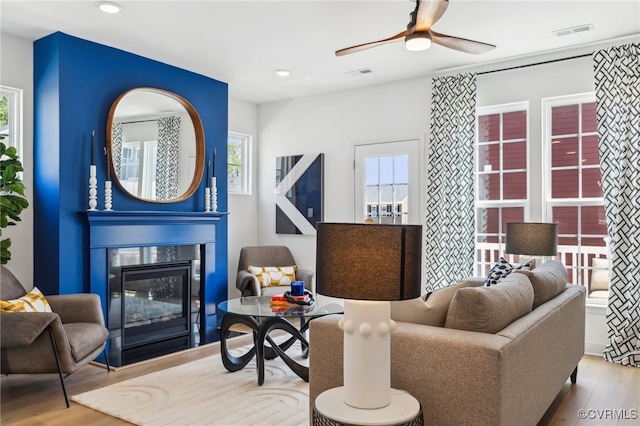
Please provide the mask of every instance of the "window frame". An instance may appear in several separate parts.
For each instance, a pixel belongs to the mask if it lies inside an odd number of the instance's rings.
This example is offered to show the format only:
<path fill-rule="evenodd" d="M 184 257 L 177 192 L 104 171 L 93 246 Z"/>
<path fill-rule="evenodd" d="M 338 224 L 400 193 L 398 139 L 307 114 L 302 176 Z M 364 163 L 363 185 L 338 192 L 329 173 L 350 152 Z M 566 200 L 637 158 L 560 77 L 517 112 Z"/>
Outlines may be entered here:
<path fill-rule="evenodd" d="M 230 131 L 228 132 L 227 147 L 228 147 L 232 138 L 240 141 L 241 151 L 239 164 L 233 164 L 229 162 L 229 154 L 227 154 L 227 186 L 229 194 L 240 195 L 251 195 L 252 190 L 251 179 L 251 161 L 252 157 L 251 153 L 252 149 L 252 136 L 250 135 Z M 238 191 L 232 189 L 230 172 L 229 169 L 232 165 L 240 168 L 239 176 L 241 181 L 240 186 L 240 190 Z M 227 153 L 231 152 L 228 148 Z"/>
<path fill-rule="evenodd" d="M 9 142 L 4 144 L 8 147 L 15 147 L 17 152 L 18 156 L 23 157 L 23 90 L 3 85 L 0 85 L 0 97 L 8 97 L 8 106 L 9 112 L 8 128 L 10 137 Z"/>
<path fill-rule="evenodd" d="M 531 160 L 530 121 L 530 101 L 522 101 L 510 103 L 486 106 L 476 108 L 476 134 L 474 148 L 474 198 L 476 248 L 478 252 L 479 237 L 483 236 L 488 237 L 494 235 L 489 233 L 479 233 L 479 209 L 487 209 L 494 208 L 501 209 L 498 221 L 500 228 L 497 233 L 499 252 L 504 253 L 504 243 L 506 236 L 506 229 L 502 229 L 502 208 L 523 208 L 523 221 L 529 221 L 531 213 L 531 202 L 532 193 L 530 185 L 531 179 Z M 479 177 L 484 171 L 480 172 L 480 162 L 478 151 L 480 145 L 478 128 L 480 116 L 496 114 L 504 115 L 505 113 L 524 111 L 526 115 L 526 133 L 525 137 L 526 147 L 526 163 L 525 167 L 526 177 L 526 198 L 517 200 L 511 199 L 503 199 L 504 193 L 504 178 L 503 158 L 501 152 L 500 177 L 500 199 L 490 200 L 482 200 L 478 199 L 480 192 L 480 181 Z M 486 276 L 488 269 L 492 267 L 491 261 L 487 262 L 477 253 L 474 262 L 477 276 Z M 503 132 L 503 122 L 501 118 L 500 138 L 499 142 L 501 149 L 504 143 L 502 138 Z"/>
<path fill-rule="evenodd" d="M 565 198 L 552 198 L 552 138 L 552 111 L 553 107 L 592 103 L 596 102 L 595 91 L 562 96 L 549 97 L 541 99 L 543 135 L 542 133 L 544 193 L 544 216 L 553 220 L 553 207 L 578 207 L 578 212 L 583 207 L 604 206 L 604 197 L 582 197 L 582 177 L 580 161 L 577 162 L 579 197 Z M 580 213 L 577 218 L 577 231 L 575 235 L 577 242 L 577 264 L 567 265 L 567 269 L 575 269 L 576 271 L 571 273 L 569 280 L 571 282 L 574 275 L 578 281 L 573 284 L 583 285 L 589 291 L 590 272 L 594 271 L 591 265 L 582 265 L 583 250 L 581 242 L 585 235 L 589 238 L 601 237 L 582 233 L 582 217 Z M 578 161 L 581 157 L 582 151 L 582 139 L 585 135 L 593 135 L 598 136 L 596 132 L 583 132 L 581 124 L 577 135 L 579 142 Z M 602 252 L 595 255 L 605 254 L 606 258 L 610 259 L 608 236 L 604 236 L 605 245 Z M 581 106 L 578 121 L 582 123 L 582 108 Z M 599 300 L 590 298 L 588 293 L 587 298 L 590 303 Z"/>

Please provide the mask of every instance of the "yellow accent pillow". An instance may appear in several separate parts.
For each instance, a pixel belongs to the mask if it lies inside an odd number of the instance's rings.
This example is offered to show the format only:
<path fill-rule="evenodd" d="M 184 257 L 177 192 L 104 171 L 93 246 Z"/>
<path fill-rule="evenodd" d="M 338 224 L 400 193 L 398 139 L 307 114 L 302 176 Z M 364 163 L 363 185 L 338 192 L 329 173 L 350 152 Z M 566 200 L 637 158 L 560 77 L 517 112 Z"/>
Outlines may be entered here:
<path fill-rule="evenodd" d="M 261 287 L 280 286 L 290 286 L 295 279 L 296 265 L 291 266 L 283 266 L 277 267 L 267 266 L 263 267 L 257 266 L 248 266 L 249 272 L 257 277 Z"/>
<path fill-rule="evenodd" d="M 0 301 L 0 312 L 52 312 L 49 304 L 40 290 L 34 286 L 33 290 L 26 295 L 14 300 Z"/>

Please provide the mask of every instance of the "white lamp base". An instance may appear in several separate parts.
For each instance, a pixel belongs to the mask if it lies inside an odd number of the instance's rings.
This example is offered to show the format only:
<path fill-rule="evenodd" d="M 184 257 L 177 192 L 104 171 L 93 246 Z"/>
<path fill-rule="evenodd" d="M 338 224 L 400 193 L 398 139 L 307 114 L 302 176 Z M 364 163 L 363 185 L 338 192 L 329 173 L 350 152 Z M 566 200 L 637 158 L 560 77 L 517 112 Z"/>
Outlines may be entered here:
<path fill-rule="evenodd" d="M 337 387 L 321 393 L 316 399 L 314 405 L 314 420 L 317 415 L 334 421 L 340 424 L 359 425 L 392 425 L 409 423 L 419 425 L 423 425 L 422 413 L 419 401 L 404 390 L 390 389 L 390 402 L 387 406 L 377 409 L 361 409 L 352 407 L 344 402 L 346 395 L 345 387 Z"/>
<path fill-rule="evenodd" d="M 344 304 L 344 316 L 340 321 L 340 326 L 344 332 L 344 371 L 345 403 L 353 407 L 363 409 L 372 409 L 384 407 L 390 403 L 390 333 L 395 327 L 395 322 L 390 319 L 390 305 L 388 301 L 369 301 L 345 299 Z"/>

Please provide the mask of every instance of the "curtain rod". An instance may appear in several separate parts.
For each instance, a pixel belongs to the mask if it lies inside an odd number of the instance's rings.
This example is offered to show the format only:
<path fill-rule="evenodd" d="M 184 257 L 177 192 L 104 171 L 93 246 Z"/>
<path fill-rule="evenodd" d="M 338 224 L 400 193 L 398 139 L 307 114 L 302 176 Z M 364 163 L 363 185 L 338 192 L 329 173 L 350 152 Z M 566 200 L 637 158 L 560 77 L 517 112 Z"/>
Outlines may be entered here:
<path fill-rule="evenodd" d="M 540 62 L 528 64 L 494 70 L 479 72 L 478 71 L 477 75 L 489 74 L 492 73 L 505 71 L 535 66 L 553 63 L 558 62 L 586 57 L 592 55 L 592 53 L 588 53 L 586 54 L 578 55 L 570 57 L 562 58 L 551 60 Z"/>

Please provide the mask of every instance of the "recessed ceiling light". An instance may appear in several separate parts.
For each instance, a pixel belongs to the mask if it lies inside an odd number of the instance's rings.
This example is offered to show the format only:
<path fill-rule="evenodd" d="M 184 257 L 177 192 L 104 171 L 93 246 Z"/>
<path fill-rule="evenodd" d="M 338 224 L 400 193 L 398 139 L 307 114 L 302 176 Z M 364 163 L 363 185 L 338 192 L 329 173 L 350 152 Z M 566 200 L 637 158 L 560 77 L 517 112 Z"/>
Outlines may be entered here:
<path fill-rule="evenodd" d="M 278 69 L 274 71 L 275 74 L 281 77 L 286 77 L 290 75 L 291 75 L 291 71 L 284 69 Z"/>
<path fill-rule="evenodd" d="M 99 1 L 95 3 L 97 4 L 96 5 L 101 11 L 105 13 L 114 14 L 118 13 L 124 9 L 123 6 L 117 3 L 108 1 Z"/>

